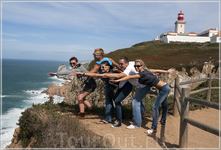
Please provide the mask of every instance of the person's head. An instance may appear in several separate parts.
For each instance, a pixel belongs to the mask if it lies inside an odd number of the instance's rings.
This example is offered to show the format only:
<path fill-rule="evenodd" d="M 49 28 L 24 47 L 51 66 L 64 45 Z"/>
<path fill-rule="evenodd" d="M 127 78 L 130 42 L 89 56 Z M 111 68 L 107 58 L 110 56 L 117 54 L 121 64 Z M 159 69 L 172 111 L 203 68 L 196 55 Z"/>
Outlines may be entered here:
<path fill-rule="evenodd" d="M 94 59 L 99 61 L 102 60 L 102 59 L 104 55 L 104 50 L 102 48 L 98 48 L 96 49 L 95 49 L 93 54 L 94 58 Z"/>
<path fill-rule="evenodd" d="M 111 66 L 109 62 L 107 61 L 103 61 L 101 64 L 101 68 L 102 72 L 108 73 L 111 68 Z"/>
<path fill-rule="evenodd" d="M 69 62 L 71 67 L 74 68 L 76 68 L 78 64 L 78 59 L 75 57 L 71 57 L 73 58 L 70 58 Z"/>
<path fill-rule="evenodd" d="M 127 57 L 124 56 L 119 58 L 119 63 L 118 63 L 120 67 L 121 70 L 125 70 L 128 65 L 129 65 L 129 61 Z"/>
<path fill-rule="evenodd" d="M 136 71 L 141 72 L 145 70 L 148 70 L 144 62 L 142 61 L 144 60 L 138 59 L 135 60 L 135 65 L 134 66 Z"/>

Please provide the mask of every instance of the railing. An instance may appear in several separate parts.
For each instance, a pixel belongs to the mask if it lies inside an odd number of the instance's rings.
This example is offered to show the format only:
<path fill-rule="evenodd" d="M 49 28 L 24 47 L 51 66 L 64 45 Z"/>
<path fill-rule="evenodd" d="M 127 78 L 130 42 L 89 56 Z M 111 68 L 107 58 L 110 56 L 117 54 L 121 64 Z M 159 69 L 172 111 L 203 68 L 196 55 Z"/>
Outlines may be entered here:
<path fill-rule="evenodd" d="M 174 108 L 173 113 L 174 117 L 176 117 L 180 115 L 180 128 L 179 147 L 182 148 L 187 148 L 188 146 L 188 123 L 194 126 L 206 131 L 214 134 L 220 136 L 220 130 L 213 127 L 189 118 L 189 102 L 193 102 L 220 110 L 221 106 L 219 103 L 210 102 L 211 92 L 212 89 L 219 89 L 219 87 L 211 87 L 212 80 L 220 80 L 217 78 L 211 78 L 211 74 L 209 74 L 208 78 L 204 78 L 191 81 L 183 82 L 179 83 L 179 78 L 175 78 L 174 98 Z M 191 91 L 190 92 L 190 88 L 181 88 L 180 85 L 190 84 L 193 83 L 197 82 L 201 82 L 202 81 L 207 81 L 207 87 L 199 90 Z M 189 97 L 192 94 L 201 92 L 203 91 L 207 91 L 207 100 L 208 101 Z M 179 98 L 179 94 L 181 97 L 181 102 L 180 104 Z"/>

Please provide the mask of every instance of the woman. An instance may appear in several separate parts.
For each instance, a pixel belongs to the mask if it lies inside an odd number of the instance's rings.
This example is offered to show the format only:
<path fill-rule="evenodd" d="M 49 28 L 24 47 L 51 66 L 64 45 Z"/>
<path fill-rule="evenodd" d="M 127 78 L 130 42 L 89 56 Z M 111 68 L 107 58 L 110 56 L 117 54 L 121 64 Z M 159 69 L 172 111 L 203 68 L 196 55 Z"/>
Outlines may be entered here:
<path fill-rule="evenodd" d="M 103 80 L 105 81 L 105 102 L 106 106 L 105 109 L 105 113 L 104 118 L 100 121 L 96 123 L 99 124 L 106 124 L 111 122 L 112 118 L 111 118 L 114 111 L 113 101 L 114 95 L 114 91 L 118 85 L 111 82 L 110 83 L 108 78 L 104 78 Z M 120 73 L 117 71 L 113 71 L 112 66 L 108 61 L 103 61 L 100 68 L 103 74 L 104 73 Z M 100 74 L 99 74 L 88 72 L 86 73 L 78 72 L 76 73 L 77 75 L 86 76 L 95 77 L 100 78 Z"/>
<path fill-rule="evenodd" d="M 134 79 L 138 79 L 139 83 L 142 84 L 147 85 L 151 87 L 154 86 L 159 90 L 159 94 L 158 94 L 156 99 L 152 107 L 153 111 L 153 122 L 151 127 L 152 128 L 144 132 L 148 134 L 149 134 L 158 132 L 157 131 L 157 128 L 159 113 L 158 109 L 161 103 L 162 105 L 162 117 L 159 123 L 164 124 L 165 124 L 168 109 L 167 108 L 167 103 L 168 95 L 170 91 L 170 88 L 168 84 L 164 82 L 159 80 L 152 72 L 148 70 L 144 63 L 141 59 L 137 59 L 136 61 L 135 59 L 135 64 L 134 66 L 137 72 L 139 72 L 138 74 L 124 77 L 120 79 L 116 80 L 112 80 L 110 81 L 115 83 L 126 80 Z M 169 69 L 170 70 L 166 71 L 170 73 L 174 71 L 174 69 Z M 141 99 L 137 102 L 140 103 L 141 103 Z M 141 116 L 140 112 L 138 112 L 139 114 L 137 115 Z M 156 72 L 158 71 L 156 70 L 155 70 Z M 134 107 L 133 109 L 135 109 Z M 136 117 L 135 115 L 134 117 Z"/>
<path fill-rule="evenodd" d="M 80 111 L 79 115 L 75 118 L 78 119 L 84 119 L 84 117 L 86 113 L 84 112 L 85 108 L 85 105 L 88 109 L 90 111 L 88 112 L 93 114 L 94 112 L 94 110 L 90 104 L 89 101 L 86 100 L 85 97 L 95 90 L 96 86 L 96 82 L 95 81 L 92 77 L 86 77 L 78 76 L 78 79 L 82 81 L 83 81 L 84 85 L 85 84 L 82 90 L 78 96 L 78 100 Z M 75 75 L 74 74 L 77 72 L 81 72 L 83 73 L 88 72 L 84 67 L 83 65 L 79 64 L 78 63 L 78 59 L 75 57 L 71 57 L 69 61 L 72 68 L 73 69 L 67 70 L 66 71 L 66 67 L 63 65 L 60 66 L 57 73 L 49 73 L 47 74 L 51 76 L 55 76 L 55 75 L 59 78 L 63 78 L 69 76 L 69 74 Z"/>

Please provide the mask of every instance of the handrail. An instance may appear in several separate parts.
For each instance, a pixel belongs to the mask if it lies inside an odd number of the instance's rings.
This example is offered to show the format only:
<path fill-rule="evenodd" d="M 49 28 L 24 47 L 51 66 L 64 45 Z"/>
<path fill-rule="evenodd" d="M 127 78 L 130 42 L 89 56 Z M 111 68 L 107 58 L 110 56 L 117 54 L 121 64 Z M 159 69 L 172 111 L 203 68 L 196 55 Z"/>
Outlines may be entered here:
<path fill-rule="evenodd" d="M 207 78 L 200 78 L 202 79 L 197 79 L 189 81 L 181 82 L 180 81 L 180 85 L 188 84 L 196 82 L 205 81 L 209 79 Z"/>
<path fill-rule="evenodd" d="M 197 121 L 190 118 L 184 118 L 184 122 L 185 121 L 190 124 L 201 129 L 216 135 L 220 136 L 220 130 L 211 126 Z"/>
<path fill-rule="evenodd" d="M 219 109 L 220 105 L 220 104 L 208 101 L 198 99 L 189 97 L 185 97 L 185 100 L 188 101 L 200 104 L 205 105 L 209 107 L 216 108 L 214 109 Z"/>

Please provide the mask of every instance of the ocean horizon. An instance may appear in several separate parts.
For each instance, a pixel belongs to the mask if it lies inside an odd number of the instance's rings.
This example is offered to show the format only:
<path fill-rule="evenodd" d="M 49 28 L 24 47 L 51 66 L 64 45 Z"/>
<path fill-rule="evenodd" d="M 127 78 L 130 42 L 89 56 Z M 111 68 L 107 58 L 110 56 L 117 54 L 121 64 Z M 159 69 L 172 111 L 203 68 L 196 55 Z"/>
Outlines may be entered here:
<path fill-rule="evenodd" d="M 22 112 L 26 109 L 32 107 L 32 104 L 36 104 L 43 103 L 49 100 L 48 95 L 41 93 L 44 89 L 45 90 L 53 83 L 57 85 L 61 85 L 63 83 L 68 80 L 58 79 L 56 76 L 52 77 L 47 75 L 47 73 L 52 72 L 57 72 L 59 65 L 64 64 L 66 65 L 67 69 L 71 69 L 68 61 L 39 60 L 17 59 L 2 59 L 2 87 L 1 104 L 2 108 L 1 115 L 1 149 L 7 148 L 11 143 L 11 139 L 13 138 L 14 130 L 19 127 L 17 124 Z M 61 102 L 63 99 L 63 97 L 55 96 L 54 98 L 54 102 Z M 88 63 L 86 62 L 79 62 L 82 63 Z"/>

